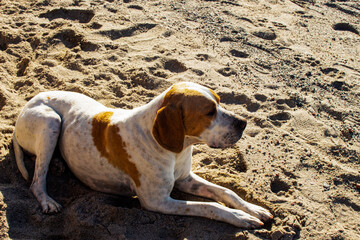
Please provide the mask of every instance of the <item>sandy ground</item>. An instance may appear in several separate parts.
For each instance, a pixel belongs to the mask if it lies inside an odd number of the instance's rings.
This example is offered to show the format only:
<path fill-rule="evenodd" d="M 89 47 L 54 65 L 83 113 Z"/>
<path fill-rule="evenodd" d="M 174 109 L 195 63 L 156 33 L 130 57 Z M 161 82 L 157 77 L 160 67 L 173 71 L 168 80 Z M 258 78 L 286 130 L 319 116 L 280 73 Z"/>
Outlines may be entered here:
<path fill-rule="evenodd" d="M 360 141 L 360 3 L 356 0 L 227 0 L 152 1 L 114 0 L 17 1 L 1 0 L 0 8 L 0 239 L 27 239 L 360 239 Z M 23 180 L 15 165 L 11 138 L 17 116 L 25 103 L 39 92 L 49 90 L 75 91 L 88 95 L 109 106 L 129 109 L 145 104 L 172 84 L 180 81 L 192 81 L 208 86 L 220 95 L 223 106 L 248 119 L 248 126 L 243 137 L 234 148 L 215 150 L 203 145 L 197 145 L 194 150 L 193 171 L 213 182 L 230 188 L 251 202 L 259 202 L 271 209 L 275 217 L 261 229 L 245 230 L 223 223 L 201 218 L 165 215 L 142 210 L 138 199 L 108 195 L 92 191 L 76 179 L 69 171 L 58 153 L 54 156 L 48 178 L 48 192 L 65 207 L 60 214 L 44 215 L 29 189 L 30 183 Z M 32 173 L 34 165 L 33 157 L 27 156 L 26 166 Z M 174 191 L 175 198 L 201 200 Z"/>

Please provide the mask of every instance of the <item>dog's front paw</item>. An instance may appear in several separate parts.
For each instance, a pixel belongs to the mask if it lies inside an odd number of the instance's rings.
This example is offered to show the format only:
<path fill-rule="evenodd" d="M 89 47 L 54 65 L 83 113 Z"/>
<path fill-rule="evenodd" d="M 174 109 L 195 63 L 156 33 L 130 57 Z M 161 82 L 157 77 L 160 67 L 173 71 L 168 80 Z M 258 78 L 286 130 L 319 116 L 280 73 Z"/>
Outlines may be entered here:
<path fill-rule="evenodd" d="M 240 210 L 237 210 L 233 213 L 236 218 L 232 224 L 238 227 L 250 229 L 261 227 L 265 224 L 257 218 Z"/>
<path fill-rule="evenodd" d="M 247 203 L 246 208 L 246 212 L 259 219 L 263 221 L 267 221 L 273 218 L 273 215 L 266 209 L 262 207 L 249 203 Z"/>
<path fill-rule="evenodd" d="M 56 202 L 56 201 L 49 197 L 47 197 L 46 200 L 41 202 L 42 209 L 43 213 L 57 213 L 61 211 L 62 207 L 61 205 Z"/>

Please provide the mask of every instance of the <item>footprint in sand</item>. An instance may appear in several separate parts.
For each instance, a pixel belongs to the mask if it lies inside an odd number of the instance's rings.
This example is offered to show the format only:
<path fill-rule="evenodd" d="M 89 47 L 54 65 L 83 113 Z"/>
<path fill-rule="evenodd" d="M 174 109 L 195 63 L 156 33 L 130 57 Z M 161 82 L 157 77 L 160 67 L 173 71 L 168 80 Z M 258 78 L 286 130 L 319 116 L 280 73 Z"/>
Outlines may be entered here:
<path fill-rule="evenodd" d="M 287 112 L 279 112 L 281 113 L 277 113 L 269 116 L 270 119 L 274 121 L 287 121 L 291 118 L 291 114 Z"/>
<path fill-rule="evenodd" d="M 198 69 L 196 69 L 192 68 L 191 71 L 195 73 L 195 74 L 199 76 L 203 76 L 205 74 L 202 70 Z"/>
<path fill-rule="evenodd" d="M 283 111 L 282 112 L 276 113 L 269 116 L 269 118 L 274 125 L 279 127 L 284 123 L 285 123 L 289 120 L 291 119 L 291 114 L 289 112 Z"/>
<path fill-rule="evenodd" d="M 164 65 L 163 63 L 164 68 L 172 72 L 178 73 L 185 72 L 187 70 L 186 66 L 182 63 L 175 59 L 167 59 L 169 60 L 165 60 Z"/>
<path fill-rule="evenodd" d="M 289 184 L 285 181 L 281 179 L 279 178 L 281 177 L 276 177 L 271 181 L 270 185 L 271 191 L 275 193 L 279 193 L 281 191 L 288 192 L 290 188 L 290 184 Z"/>
<path fill-rule="evenodd" d="M 254 96 L 256 100 L 261 101 L 259 102 L 263 102 L 267 101 L 268 97 L 266 95 L 262 94 L 255 94 Z"/>
<path fill-rule="evenodd" d="M 27 67 L 29 66 L 30 60 L 29 58 L 25 57 L 24 59 L 23 57 L 17 65 L 18 71 L 17 70 L 17 75 L 18 77 L 23 76 L 26 74 Z"/>
<path fill-rule="evenodd" d="M 331 84 L 332 87 L 340 91 L 350 91 L 350 87 L 347 83 L 343 81 L 339 81 L 337 80 L 338 81 L 333 81 Z"/>
<path fill-rule="evenodd" d="M 75 30 L 69 28 L 67 29 L 62 29 L 55 33 L 50 40 L 59 39 L 65 46 L 69 48 L 73 48 L 77 46 L 80 46 L 83 51 L 94 51 L 98 49 L 100 47 L 97 45 L 87 41 L 84 36 L 76 32 Z"/>
<path fill-rule="evenodd" d="M 260 29 L 253 32 L 252 34 L 255 36 L 265 40 L 275 40 L 277 37 L 276 33 L 272 30 L 268 29 L 263 28 L 265 29 Z"/>
<path fill-rule="evenodd" d="M 327 68 L 320 68 L 320 71 L 324 74 L 331 77 L 336 78 L 338 79 L 343 78 L 345 77 L 345 73 L 344 72 L 339 70 L 335 68 L 329 67 L 325 67 Z"/>
<path fill-rule="evenodd" d="M 157 26 L 157 24 L 151 23 L 143 23 L 139 24 L 136 24 L 130 27 L 125 28 L 121 29 L 113 29 L 101 31 L 99 33 L 108 37 L 112 40 L 116 40 L 120 38 L 126 37 L 130 37 L 143 33 L 147 32 L 156 26 Z"/>
<path fill-rule="evenodd" d="M 138 10 L 144 10 L 144 8 L 142 6 L 138 5 L 129 5 L 128 8 Z"/>
<path fill-rule="evenodd" d="M 81 23 L 87 23 L 91 21 L 91 20 L 95 15 L 94 11 L 92 10 L 78 9 L 71 9 L 59 8 L 57 9 L 53 9 L 39 15 L 40 18 L 47 18 L 51 21 L 55 19 L 60 18 L 76 21 L 78 21 Z"/>
<path fill-rule="evenodd" d="M 205 61 L 209 60 L 210 56 L 206 54 L 197 54 L 195 57 L 196 59 L 201 61 Z"/>
<path fill-rule="evenodd" d="M 219 69 L 218 68 L 217 72 L 226 77 L 233 76 L 231 75 L 236 75 L 236 71 L 233 68 L 227 67 Z"/>
<path fill-rule="evenodd" d="M 11 44 L 17 44 L 21 42 L 22 41 L 21 37 L 17 35 L 12 32 L 2 32 L 1 30 L 0 35 L 0 50 L 6 51 L 10 43 Z"/>
<path fill-rule="evenodd" d="M 219 92 L 218 94 L 220 97 L 223 103 L 230 104 L 240 104 L 240 105 L 244 104 L 248 112 L 256 112 L 261 106 L 260 104 L 255 101 L 252 101 L 247 95 L 243 94 L 239 94 L 232 92 Z"/>
<path fill-rule="evenodd" d="M 352 25 L 351 24 L 342 22 L 343 23 L 337 23 L 333 25 L 333 29 L 339 31 L 348 31 L 359 35 L 359 31 Z"/>
<path fill-rule="evenodd" d="M 235 49 L 231 49 L 230 52 L 231 55 L 235 57 L 242 58 L 248 58 L 249 56 L 249 54 L 243 51 L 240 51 Z"/>
<path fill-rule="evenodd" d="M 220 42 L 236 42 L 236 40 L 234 38 L 226 36 L 224 36 L 220 38 Z"/>

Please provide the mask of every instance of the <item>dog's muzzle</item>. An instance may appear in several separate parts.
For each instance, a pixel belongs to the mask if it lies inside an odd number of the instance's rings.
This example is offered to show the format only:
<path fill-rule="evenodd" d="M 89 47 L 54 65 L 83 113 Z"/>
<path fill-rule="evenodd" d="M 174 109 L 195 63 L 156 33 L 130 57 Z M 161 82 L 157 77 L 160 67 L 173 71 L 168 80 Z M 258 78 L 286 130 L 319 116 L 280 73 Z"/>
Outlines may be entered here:
<path fill-rule="evenodd" d="M 247 125 L 247 121 L 243 118 L 236 115 L 228 111 L 224 111 L 223 114 L 222 119 L 223 124 L 221 124 L 223 127 L 226 126 L 223 130 L 223 134 L 219 134 L 216 138 L 211 141 L 210 147 L 215 148 L 225 148 L 233 146 L 242 136 L 243 132 Z"/>

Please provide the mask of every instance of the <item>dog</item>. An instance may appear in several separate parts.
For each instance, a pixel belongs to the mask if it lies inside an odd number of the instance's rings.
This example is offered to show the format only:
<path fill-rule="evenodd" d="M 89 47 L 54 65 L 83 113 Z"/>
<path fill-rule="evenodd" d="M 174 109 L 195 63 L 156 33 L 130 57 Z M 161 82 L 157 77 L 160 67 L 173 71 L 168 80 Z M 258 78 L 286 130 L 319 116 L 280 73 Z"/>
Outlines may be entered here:
<path fill-rule="evenodd" d="M 46 193 L 46 178 L 50 161 L 57 143 L 64 159 L 75 176 L 92 189 L 107 193 L 130 196 L 137 195 L 143 208 L 166 214 L 198 216 L 225 222 L 241 228 L 256 228 L 273 217 L 269 211 L 259 206 L 246 202 L 232 191 L 204 180 L 191 171 L 192 157 L 192 145 L 196 143 L 204 143 L 213 148 L 224 148 L 232 146 L 240 139 L 247 124 L 246 120 L 220 106 L 220 97 L 210 89 L 194 83 L 182 82 L 174 85 L 145 105 L 131 110 L 109 108 L 86 96 L 78 93 L 61 91 L 42 92 L 34 97 L 25 105 L 16 122 L 13 140 L 16 163 L 23 177 L 28 180 L 29 176 L 23 161 L 23 151 L 36 155 L 34 175 L 30 189 L 40 203 L 44 213 L 54 213 L 60 211 L 62 207 Z M 170 194 L 174 187 L 184 192 L 215 200 L 224 203 L 230 207 L 213 202 L 182 201 L 171 198 Z"/>

